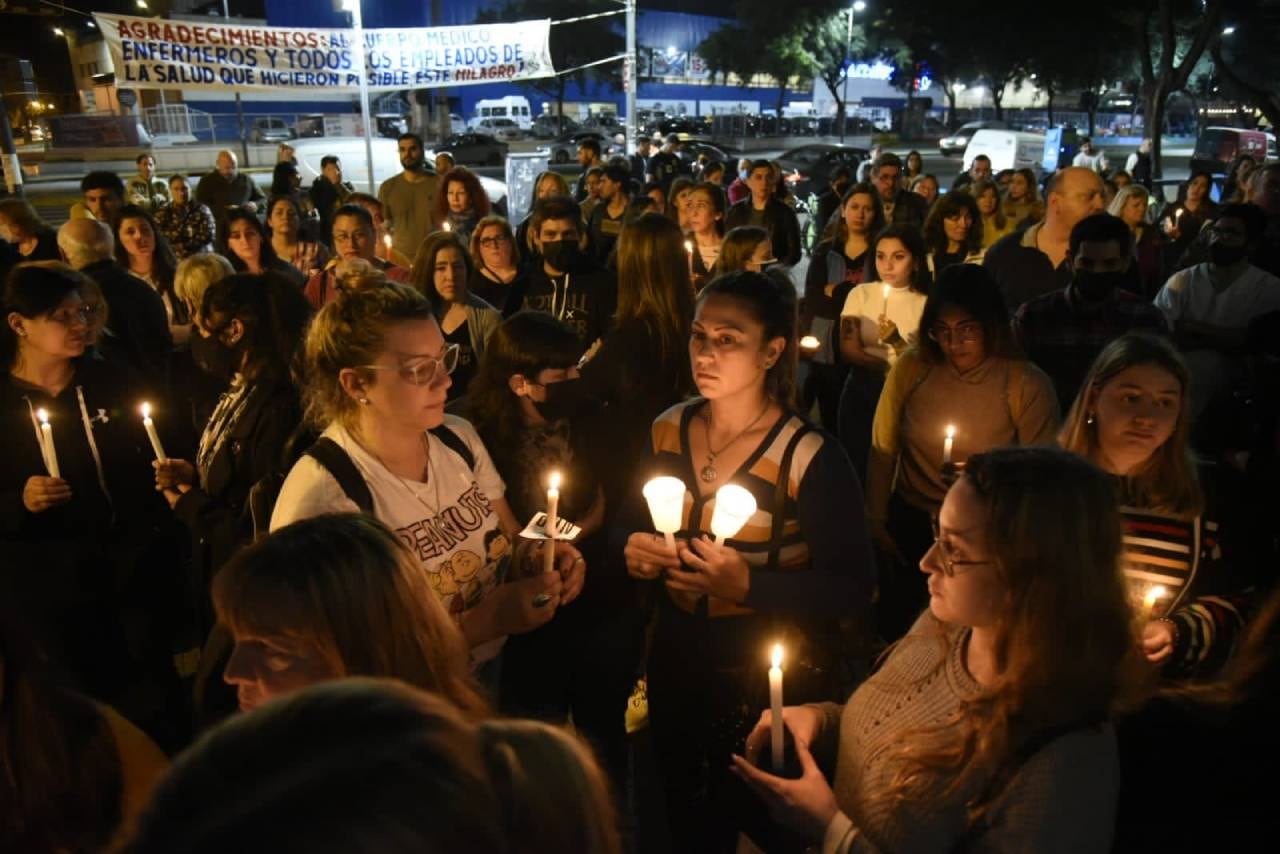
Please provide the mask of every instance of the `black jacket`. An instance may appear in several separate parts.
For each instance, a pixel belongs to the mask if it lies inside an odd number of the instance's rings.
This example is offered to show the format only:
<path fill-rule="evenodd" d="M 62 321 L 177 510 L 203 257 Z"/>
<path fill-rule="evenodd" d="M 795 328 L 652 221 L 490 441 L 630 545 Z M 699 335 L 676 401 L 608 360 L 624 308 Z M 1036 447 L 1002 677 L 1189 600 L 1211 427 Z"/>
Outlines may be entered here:
<path fill-rule="evenodd" d="M 928 213 L 929 206 L 926 200 L 918 194 L 907 190 L 900 190 L 894 200 L 894 207 L 890 220 L 892 224 L 913 226 L 922 230 Z"/>
<path fill-rule="evenodd" d="M 609 327 L 616 307 L 617 291 L 616 279 L 611 272 L 594 264 L 589 258 L 584 257 L 566 277 L 562 275 L 552 279 L 541 265 L 530 272 L 524 300 L 524 308 L 549 313 L 566 323 L 577 331 L 584 350 L 603 335 Z"/>
<path fill-rule="evenodd" d="M 798 220 L 794 211 L 788 205 L 771 198 L 764 209 L 764 226 L 771 236 L 774 257 L 782 264 L 793 266 L 802 258 L 802 247 Z M 730 207 L 725 219 L 726 230 L 750 224 L 753 203 L 750 197 Z"/>
<path fill-rule="evenodd" d="M 113 346 L 109 348 L 125 357 L 133 371 L 154 382 L 163 382 L 168 376 L 172 346 L 172 339 L 163 300 L 149 285 L 122 269 L 115 261 L 107 259 L 87 265 L 79 271 L 93 279 L 101 289 L 108 308 L 107 333 Z"/>

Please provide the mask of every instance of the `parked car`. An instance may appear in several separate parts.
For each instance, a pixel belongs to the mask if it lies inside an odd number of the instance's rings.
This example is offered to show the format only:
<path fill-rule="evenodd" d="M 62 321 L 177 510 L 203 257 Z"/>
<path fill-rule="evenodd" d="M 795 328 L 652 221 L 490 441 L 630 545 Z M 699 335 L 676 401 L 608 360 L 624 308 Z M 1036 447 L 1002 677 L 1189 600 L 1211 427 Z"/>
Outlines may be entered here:
<path fill-rule="evenodd" d="M 550 114 L 544 114 L 534 119 L 532 127 L 532 135 L 539 139 L 554 139 L 579 129 L 578 123 L 566 116 L 558 116 Z"/>
<path fill-rule="evenodd" d="M 731 174 L 736 170 L 736 163 L 738 156 L 737 149 L 733 149 L 723 146 L 702 141 L 691 140 L 682 143 L 677 150 L 677 154 L 687 167 L 691 168 L 701 154 L 706 154 L 709 161 L 718 161 L 724 164 Z"/>
<path fill-rule="evenodd" d="M 252 143 L 276 143 L 290 140 L 296 138 L 297 134 L 287 123 L 284 119 L 275 117 L 254 118 L 251 128 L 249 138 Z"/>
<path fill-rule="evenodd" d="M 450 112 L 450 133 L 455 134 L 460 134 L 465 133 L 467 129 L 466 120 L 458 113 Z"/>
<path fill-rule="evenodd" d="M 505 142 L 519 141 L 525 138 L 525 133 L 514 120 L 501 118 L 480 119 L 473 128 L 478 132 L 490 135 L 498 140 Z"/>
<path fill-rule="evenodd" d="M 702 135 L 707 134 L 710 129 L 708 122 L 700 118 L 688 116 L 668 118 L 658 124 L 659 133 L 663 136 L 673 133 L 679 134 Z"/>
<path fill-rule="evenodd" d="M 787 150 L 774 159 L 782 170 L 784 179 L 798 198 L 805 198 L 811 193 L 820 193 L 828 187 L 828 175 L 838 165 L 845 165 L 856 172 L 858 165 L 869 156 L 869 150 L 858 147 L 816 143 Z"/>
<path fill-rule="evenodd" d="M 951 155 L 962 154 L 973 136 L 978 130 L 989 129 L 1008 130 L 1008 126 L 1005 122 L 997 120 L 979 120 L 966 123 L 956 130 L 954 134 L 942 137 L 939 141 L 939 150 L 944 155 Z"/>
<path fill-rule="evenodd" d="M 602 133 L 592 130 L 583 130 L 564 135 L 546 147 L 551 163 L 564 164 L 576 159 L 578 146 L 584 139 L 593 138 L 599 142 L 603 155 L 610 143 Z"/>
<path fill-rule="evenodd" d="M 451 153 L 458 165 L 501 165 L 505 160 L 508 149 L 507 144 L 483 133 L 470 131 L 462 134 L 454 134 L 435 150 Z"/>
<path fill-rule="evenodd" d="M 1208 127 L 1199 134 L 1190 161 L 1191 172 L 1203 171 L 1212 174 L 1226 174 L 1237 156 L 1248 155 L 1260 164 L 1267 157 L 1269 146 L 1268 135 L 1262 131 L 1229 127 Z"/>

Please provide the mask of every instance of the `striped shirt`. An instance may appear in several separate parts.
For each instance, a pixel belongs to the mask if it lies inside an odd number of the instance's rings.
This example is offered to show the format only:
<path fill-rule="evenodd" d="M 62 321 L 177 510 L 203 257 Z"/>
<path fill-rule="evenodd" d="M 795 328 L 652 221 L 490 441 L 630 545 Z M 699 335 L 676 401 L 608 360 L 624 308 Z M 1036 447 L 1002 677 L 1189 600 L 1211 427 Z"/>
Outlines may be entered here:
<path fill-rule="evenodd" d="M 731 482 L 748 490 L 756 500 L 757 510 L 727 543 L 741 554 L 752 571 L 749 592 L 743 604 L 707 596 L 707 614 L 712 617 L 746 615 L 760 610 L 837 616 L 848 614 L 868 601 L 876 577 L 860 487 L 847 455 L 834 439 L 795 414 L 784 414 L 731 478 Z M 688 443 L 690 423 L 706 402 L 699 397 L 674 406 L 655 419 L 652 431 L 656 475 L 674 475 L 690 486 L 698 482 Z M 680 537 L 709 536 L 716 495 L 699 495 L 695 485 L 686 492 Z M 667 589 L 667 595 L 684 611 L 695 612 L 701 596 Z"/>
<path fill-rule="evenodd" d="M 1177 638 L 1168 668 L 1177 675 L 1190 675 L 1202 670 L 1211 672 L 1225 660 L 1244 622 L 1245 592 L 1231 589 L 1227 582 L 1216 522 L 1201 516 L 1188 519 L 1157 511 L 1122 506 L 1123 530 L 1123 569 L 1135 608 L 1145 612 L 1147 595 L 1156 587 L 1163 587 L 1167 595 L 1157 597 L 1151 609 L 1150 619 L 1168 618 L 1175 624 Z"/>

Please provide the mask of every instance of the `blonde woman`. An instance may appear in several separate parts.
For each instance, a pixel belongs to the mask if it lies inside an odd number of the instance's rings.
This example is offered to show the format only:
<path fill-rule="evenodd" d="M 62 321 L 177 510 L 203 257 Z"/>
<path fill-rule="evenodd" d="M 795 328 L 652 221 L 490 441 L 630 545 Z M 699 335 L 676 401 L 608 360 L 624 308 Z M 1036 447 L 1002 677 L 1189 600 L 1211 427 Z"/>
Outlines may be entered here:
<path fill-rule="evenodd" d="M 993 180 L 985 179 L 972 184 L 969 191 L 976 203 L 982 225 L 982 236 L 981 249 L 986 250 L 997 241 L 1014 230 L 1014 223 L 1005 216 L 1002 208 L 999 188 Z"/>
<path fill-rule="evenodd" d="M 1012 222 L 1015 228 L 1027 223 L 1039 221 L 1044 216 L 1044 206 L 1038 195 L 1038 187 L 1035 173 L 1030 169 L 1024 168 L 1016 171 L 1012 176 L 1001 207 L 1006 220 Z"/>
<path fill-rule="evenodd" d="M 1119 190 L 1107 209 L 1108 213 L 1123 220 L 1133 234 L 1138 273 L 1142 289 L 1140 296 L 1150 299 L 1160 290 L 1166 279 L 1164 261 L 1165 239 L 1159 228 L 1148 222 L 1147 217 L 1151 196 L 1142 185 L 1132 184 Z"/>

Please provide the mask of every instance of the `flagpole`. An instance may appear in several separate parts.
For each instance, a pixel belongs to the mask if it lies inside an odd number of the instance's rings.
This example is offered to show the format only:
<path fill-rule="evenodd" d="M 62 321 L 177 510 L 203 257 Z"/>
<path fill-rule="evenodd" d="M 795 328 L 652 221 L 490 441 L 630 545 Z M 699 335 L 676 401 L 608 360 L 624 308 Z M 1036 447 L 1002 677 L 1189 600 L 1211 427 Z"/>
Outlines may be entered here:
<path fill-rule="evenodd" d="M 368 191 L 371 195 L 376 195 L 376 191 L 373 162 L 372 137 L 374 130 L 371 120 L 367 72 L 367 51 L 364 44 L 364 32 L 362 18 L 362 0 L 342 0 L 344 9 L 351 13 L 354 36 L 354 48 L 359 58 L 359 93 L 366 151 Z"/>

